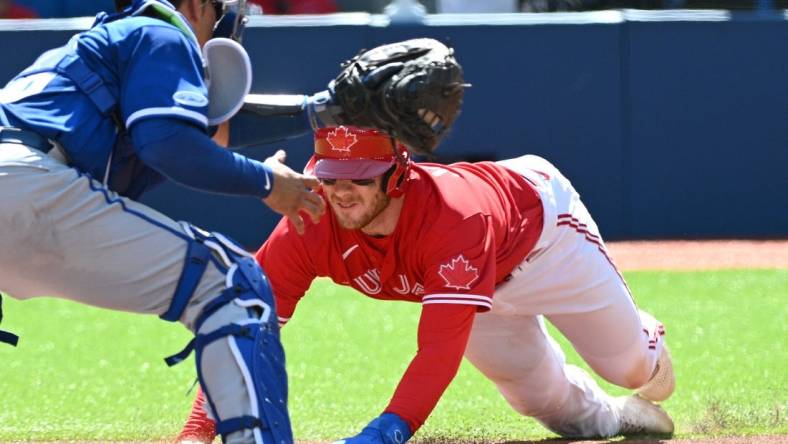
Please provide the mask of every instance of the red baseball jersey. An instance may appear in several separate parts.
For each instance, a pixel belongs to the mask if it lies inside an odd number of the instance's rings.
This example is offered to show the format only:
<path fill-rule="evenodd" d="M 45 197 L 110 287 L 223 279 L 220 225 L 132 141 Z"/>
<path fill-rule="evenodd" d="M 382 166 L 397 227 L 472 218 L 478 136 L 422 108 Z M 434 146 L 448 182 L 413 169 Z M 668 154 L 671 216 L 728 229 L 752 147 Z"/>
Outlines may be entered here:
<path fill-rule="evenodd" d="M 285 324 L 294 312 L 297 304 L 316 277 L 329 277 L 337 284 L 350 286 L 371 298 L 420 302 L 423 306 L 419 329 L 419 352 L 406 373 L 387 409 L 402 416 L 414 431 L 422 424 L 455 374 L 460 363 L 476 311 L 486 311 L 491 308 L 494 289 L 532 250 L 542 230 L 543 212 L 538 193 L 522 176 L 491 162 L 444 165 L 421 163 L 412 165 L 401 214 L 395 230 L 391 235 L 379 238 L 366 235 L 359 230 L 348 230 L 340 227 L 329 208 L 317 225 L 307 220 L 305 235 L 298 235 L 290 222 L 284 217 L 258 252 L 257 257 L 270 280 L 275 296 L 280 323 Z"/>

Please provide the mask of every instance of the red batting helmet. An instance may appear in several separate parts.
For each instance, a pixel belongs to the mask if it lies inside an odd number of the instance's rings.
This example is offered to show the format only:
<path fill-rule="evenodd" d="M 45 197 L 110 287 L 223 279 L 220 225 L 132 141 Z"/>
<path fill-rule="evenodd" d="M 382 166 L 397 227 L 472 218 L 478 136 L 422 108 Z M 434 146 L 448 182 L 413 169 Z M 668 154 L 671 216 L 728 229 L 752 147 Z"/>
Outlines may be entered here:
<path fill-rule="evenodd" d="M 390 196 L 397 197 L 402 195 L 409 171 L 410 159 L 406 147 L 386 133 L 372 129 L 365 129 L 349 126 L 319 128 L 315 133 L 315 153 L 307 167 L 318 179 L 368 179 L 383 175 L 382 189 Z"/>

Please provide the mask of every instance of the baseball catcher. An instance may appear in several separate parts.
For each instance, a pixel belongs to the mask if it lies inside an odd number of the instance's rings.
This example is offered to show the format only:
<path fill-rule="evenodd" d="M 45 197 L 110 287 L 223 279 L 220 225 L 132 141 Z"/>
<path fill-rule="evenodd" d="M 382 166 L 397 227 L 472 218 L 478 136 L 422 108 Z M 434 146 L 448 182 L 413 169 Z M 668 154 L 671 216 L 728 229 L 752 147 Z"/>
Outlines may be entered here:
<path fill-rule="evenodd" d="M 100 13 L 92 26 L 63 45 L 45 52 L 34 63 L 10 80 L 0 92 L 0 225 L 11 228 L 0 231 L 0 290 L 20 300 L 49 295 L 103 308 L 158 316 L 162 320 L 181 323 L 196 335 L 186 348 L 167 362 L 180 362 L 191 349 L 196 353 L 196 370 L 218 430 L 227 444 L 293 444 L 288 411 L 285 366 L 270 286 L 261 268 L 249 254 L 226 237 L 165 216 L 136 200 L 144 191 L 168 180 L 207 192 L 256 197 L 274 210 L 301 220 L 299 212 L 317 219 L 325 208 L 321 197 L 313 191 L 320 183 L 283 165 L 283 152 L 261 162 L 224 149 L 211 139 L 212 130 L 240 109 L 251 79 L 249 58 L 237 41 L 243 28 L 244 0 L 117 0 L 115 13 Z M 3 333 L 0 340 L 13 343 L 17 338 Z"/>

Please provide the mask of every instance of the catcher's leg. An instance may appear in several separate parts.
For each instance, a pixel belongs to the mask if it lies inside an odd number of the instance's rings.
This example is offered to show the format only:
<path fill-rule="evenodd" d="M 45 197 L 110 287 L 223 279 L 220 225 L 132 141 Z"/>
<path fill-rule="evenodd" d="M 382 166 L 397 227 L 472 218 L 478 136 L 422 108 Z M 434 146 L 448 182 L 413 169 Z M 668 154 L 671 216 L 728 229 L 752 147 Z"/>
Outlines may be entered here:
<path fill-rule="evenodd" d="M 275 320 L 267 323 L 273 302 L 262 274 L 250 256 L 243 273 L 229 273 L 239 261 L 213 240 L 197 241 L 189 228 L 143 205 L 118 196 L 91 179 L 35 150 L 5 145 L 0 150 L 0 199 L 4 210 L 0 214 L 0 269 L 0 289 L 21 300 L 42 295 L 55 296 L 109 309 L 160 315 L 172 321 L 179 321 L 202 336 L 198 371 L 209 395 L 218 394 L 212 406 L 220 421 L 242 417 L 237 423 L 226 423 L 227 441 L 235 443 L 292 443 L 285 403 L 258 395 L 264 392 L 286 394 L 284 366 Z M 212 303 L 219 297 L 237 289 L 239 293 L 228 303 Z M 217 330 L 228 334 L 213 341 L 206 341 L 205 335 Z"/>
<path fill-rule="evenodd" d="M 285 370 L 284 352 L 279 339 L 279 330 L 274 308 L 274 299 L 267 281 L 256 261 L 240 249 L 217 235 L 207 235 L 195 232 L 197 248 L 210 247 L 221 254 L 224 263 L 228 265 L 225 278 L 226 286 L 219 296 L 198 307 L 200 312 L 195 324 L 197 334 L 193 344 L 195 350 L 198 376 L 207 401 L 205 407 L 216 421 L 216 431 L 227 443 L 288 444 L 293 442 L 287 407 L 287 381 Z M 170 359 L 170 363 L 180 362 L 191 349 L 191 343 L 187 349 Z M 178 306 L 177 297 L 172 306 Z"/>

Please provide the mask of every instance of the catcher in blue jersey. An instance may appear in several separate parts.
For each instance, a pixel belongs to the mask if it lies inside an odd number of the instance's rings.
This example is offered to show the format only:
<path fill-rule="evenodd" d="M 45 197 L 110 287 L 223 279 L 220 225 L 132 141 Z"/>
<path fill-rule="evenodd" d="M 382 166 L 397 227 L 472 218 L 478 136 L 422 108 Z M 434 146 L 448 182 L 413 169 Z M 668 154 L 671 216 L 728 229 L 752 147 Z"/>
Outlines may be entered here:
<path fill-rule="evenodd" d="M 282 151 L 261 163 L 220 147 L 210 138 L 218 126 L 243 109 L 238 121 L 239 146 L 304 133 L 323 122 L 396 127 L 400 119 L 388 112 L 370 121 L 359 91 L 370 101 L 390 90 L 415 91 L 406 83 L 392 80 L 408 61 L 426 54 L 406 44 L 394 55 L 395 67 L 356 64 L 326 91 L 313 96 L 247 96 L 251 82 L 251 64 L 239 41 L 245 20 L 245 0 L 116 0 L 116 13 L 100 13 L 91 29 L 73 37 L 66 45 L 46 52 L 0 90 L 0 265 L 0 290 L 20 299 L 51 295 L 105 308 L 156 315 L 167 321 L 178 321 L 197 334 L 194 341 L 167 361 L 176 364 L 194 349 L 198 376 L 219 434 L 229 443 L 293 443 L 287 408 L 287 382 L 273 299 L 265 275 L 251 256 L 219 233 L 209 233 L 184 222 L 177 222 L 135 201 L 141 193 L 166 179 L 209 192 L 260 197 L 270 208 L 289 217 L 300 230 L 303 226 L 302 214 L 317 221 L 326 205 L 314 191 L 318 180 L 286 168 Z M 456 115 L 421 104 L 409 97 L 401 120 L 418 111 L 422 133 L 400 134 L 416 148 L 431 149 Z M 449 89 L 438 91 L 439 104 L 462 86 L 435 76 Z M 0 341 L 16 344 L 17 336 L 0 330 Z M 390 99 L 384 98 L 374 103 L 383 108 Z"/>
<path fill-rule="evenodd" d="M 242 5 L 219 2 L 137 0 L 120 6 L 115 14 L 99 14 L 91 29 L 77 35 L 62 47 L 47 51 L 0 91 L 0 225 L 0 289 L 18 299 L 55 296 L 110 309 L 157 315 L 168 321 L 178 321 L 196 333 L 197 372 L 228 443 L 292 443 L 284 361 L 270 289 L 259 265 L 243 250 L 222 236 L 173 220 L 132 200 L 165 178 L 203 191 L 259 197 L 273 209 L 298 220 L 301 209 L 314 218 L 323 212 L 324 203 L 311 189 L 318 183 L 285 167 L 282 152 L 262 163 L 218 147 L 208 134 L 241 107 L 248 80 L 222 85 L 222 74 L 211 65 L 212 56 L 240 61 L 240 73 L 249 71 L 243 50 L 229 38 L 211 40 L 218 21 L 228 38 L 238 34 L 243 23 Z M 187 352 L 170 358 L 170 363 L 179 361 Z M 7 333 L 2 337 L 12 343 L 17 339 Z"/>

